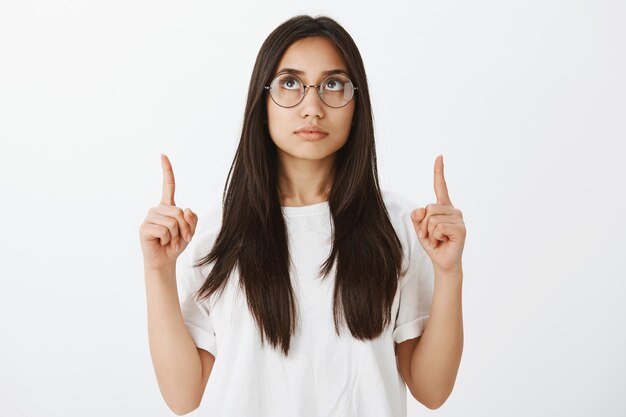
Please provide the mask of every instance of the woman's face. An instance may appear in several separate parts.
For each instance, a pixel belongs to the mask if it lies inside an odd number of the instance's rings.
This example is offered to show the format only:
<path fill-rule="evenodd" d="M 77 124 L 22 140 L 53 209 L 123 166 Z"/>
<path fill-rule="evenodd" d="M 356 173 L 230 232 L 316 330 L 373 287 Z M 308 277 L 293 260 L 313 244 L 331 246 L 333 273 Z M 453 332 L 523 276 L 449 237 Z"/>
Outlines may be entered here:
<path fill-rule="evenodd" d="M 292 159 L 321 160 L 334 157 L 335 152 L 343 146 L 349 136 L 355 103 L 354 97 L 345 107 L 332 108 L 322 102 L 315 88 L 306 88 L 306 94 L 300 103 L 290 108 L 281 107 L 274 102 L 268 92 L 267 99 L 268 128 L 272 140 L 277 147 L 279 157 L 282 162 Z M 296 41 L 287 48 L 280 61 L 275 75 L 282 72 L 286 68 L 302 71 L 298 76 L 305 85 L 320 84 L 325 77 L 322 72 L 333 70 L 343 70 L 344 74 L 349 75 L 346 64 L 331 41 L 323 37 L 310 37 Z M 321 139 L 313 140 L 296 133 L 297 130 L 308 125 L 314 125 L 329 133 Z"/>

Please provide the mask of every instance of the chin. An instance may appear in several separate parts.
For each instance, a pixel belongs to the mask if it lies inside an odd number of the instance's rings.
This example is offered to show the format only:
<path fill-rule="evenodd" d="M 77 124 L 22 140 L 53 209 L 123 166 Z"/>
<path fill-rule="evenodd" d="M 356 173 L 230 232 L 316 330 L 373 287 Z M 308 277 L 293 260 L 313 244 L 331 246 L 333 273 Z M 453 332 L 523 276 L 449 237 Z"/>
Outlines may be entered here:
<path fill-rule="evenodd" d="M 323 160 L 335 154 L 346 142 L 338 143 L 337 141 L 333 142 L 332 138 L 325 138 L 318 141 L 307 141 L 297 137 L 299 141 L 294 147 L 294 142 L 289 141 L 289 146 L 279 146 L 283 144 L 275 144 L 279 153 L 288 158 L 294 158 L 306 160 Z"/>
<path fill-rule="evenodd" d="M 290 158 L 293 158 L 313 161 L 316 160 L 322 160 L 327 158 L 333 155 L 334 153 L 335 152 L 331 153 L 303 152 L 297 152 L 299 153 L 287 154 Z"/>
<path fill-rule="evenodd" d="M 296 159 L 309 160 L 321 160 L 325 159 L 334 154 L 337 150 L 321 149 L 314 150 L 312 149 L 280 149 L 280 153 L 281 153 L 283 157 Z"/>

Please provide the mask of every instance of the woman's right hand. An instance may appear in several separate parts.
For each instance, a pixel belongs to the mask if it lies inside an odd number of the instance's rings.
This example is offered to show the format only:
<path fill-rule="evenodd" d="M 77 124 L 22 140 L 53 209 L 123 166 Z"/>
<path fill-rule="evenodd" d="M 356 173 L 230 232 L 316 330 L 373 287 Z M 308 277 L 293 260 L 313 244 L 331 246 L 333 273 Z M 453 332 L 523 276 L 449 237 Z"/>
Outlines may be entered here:
<path fill-rule="evenodd" d="M 149 209 L 146 217 L 140 227 L 140 241 L 144 259 L 144 268 L 152 270 L 163 270 L 175 267 L 177 258 L 185 249 L 195 233 L 198 220 L 198 216 L 188 208 L 184 210 L 175 206 L 174 198 L 175 186 L 174 176 L 171 164 L 167 156 L 161 153 L 161 162 L 163 173 L 162 199 L 159 205 Z"/>

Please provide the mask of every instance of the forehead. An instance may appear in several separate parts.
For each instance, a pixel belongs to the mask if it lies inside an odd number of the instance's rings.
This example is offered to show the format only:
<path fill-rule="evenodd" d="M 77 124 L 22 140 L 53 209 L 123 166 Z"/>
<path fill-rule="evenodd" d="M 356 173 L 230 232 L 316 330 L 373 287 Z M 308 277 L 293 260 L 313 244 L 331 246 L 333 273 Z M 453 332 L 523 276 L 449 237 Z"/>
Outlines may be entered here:
<path fill-rule="evenodd" d="M 324 71 L 335 69 L 341 69 L 347 72 L 347 66 L 336 46 L 331 41 L 324 37 L 311 37 L 294 41 L 285 51 L 277 67 L 277 72 L 284 68 L 291 68 L 303 71 L 305 73 L 302 77 L 317 77 Z"/>

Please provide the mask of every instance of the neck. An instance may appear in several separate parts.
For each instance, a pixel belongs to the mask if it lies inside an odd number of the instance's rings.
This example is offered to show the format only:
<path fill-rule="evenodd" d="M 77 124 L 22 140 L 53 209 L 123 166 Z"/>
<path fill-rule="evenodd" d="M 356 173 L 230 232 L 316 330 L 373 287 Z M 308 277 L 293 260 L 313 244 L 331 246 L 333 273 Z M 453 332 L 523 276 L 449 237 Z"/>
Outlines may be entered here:
<path fill-rule="evenodd" d="M 296 207 L 310 205 L 326 201 L 328 201 L 331 187 L 333 182 L 334 174 L 333 169 L 334 155 L 331 157 L 320 160 L 310 160 L 295 158 L 286 158 L 280 157 L 279 171 L 278 174 L 279 195 L 282 206 L 292 206 Z"/>

